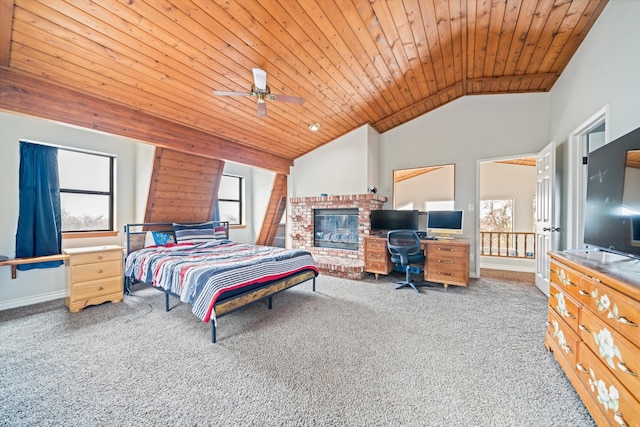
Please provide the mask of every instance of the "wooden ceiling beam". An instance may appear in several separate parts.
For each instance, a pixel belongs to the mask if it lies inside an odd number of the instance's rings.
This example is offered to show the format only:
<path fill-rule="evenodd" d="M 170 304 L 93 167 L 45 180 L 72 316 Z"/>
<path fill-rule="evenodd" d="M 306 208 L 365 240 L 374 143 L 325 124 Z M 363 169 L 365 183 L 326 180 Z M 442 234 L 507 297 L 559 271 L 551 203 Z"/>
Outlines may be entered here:
<path fill-rule="evenodd" d="M 29 76 L 0 68 L 0 110 L 19 113 L 62 122 L 142 141 L 157 146 L 210 158 L 227 160 L 269 170 L 288 175 L 293 161 L 191 128 L 150 115 L 126 106 L 116 104 L 51 84 Z"/>
<path fill-rule="evenodd" d="M 377 132 L 381 133 L 391 127 L 388 125 L 398 118 L 406 114 L 411 115 L 411 110 L 415 108 L 422 108 L 427 110 L 425 111 L 430 111 L 434 109 L 429 106 L 433 101 L 441 98 L 442 97 L 446 98 L 448 103 L 453 100 L 449 95 L 449 91 L 453 89 L 458 89 L 456 90 L 462 97 L 462 83 L 459 82 L 454 85 L 441 90 L 434 94 L 414 104 L 410 105 L 395 113 L 373 124 L 372 126 Z M 402 122 L 408 121 L 405 118 Z"/>
<path fill-rule="evenodd" d="M 12 27 L 14 3 L 14 0 L 0 0 L 0 66 L 7 67 L 9 64 L 11 41 Z"/>

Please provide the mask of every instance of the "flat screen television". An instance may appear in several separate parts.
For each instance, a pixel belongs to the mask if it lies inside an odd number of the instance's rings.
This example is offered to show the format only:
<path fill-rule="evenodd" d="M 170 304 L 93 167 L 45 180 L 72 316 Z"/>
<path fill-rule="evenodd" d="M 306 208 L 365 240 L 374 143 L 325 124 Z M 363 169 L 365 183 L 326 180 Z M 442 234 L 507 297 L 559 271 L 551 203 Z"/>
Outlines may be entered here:
<path fill-rule="evenodd" d="M 640 259 L 640 127 L 590 153 L 588 157 L 588 174 L 584 229 L 584 242 L 587 248 L 595 248 Z"/>
<path fill-rule="evenodd" d="M 427 233 L 430 235 L 436 234 L 438 238 L 452 238 L 450 235 L 454 234 L 459 235 L 463 233 L 463 210 L 449 210 L 447 211 L 429 211 L 427 218 Z"/>
<path fill-rule="evenodd" d="M 386 231 L 400 229 L 418 230 L 419 220 L 418 210 L 371 210 L 370 221 L 371 230 L 380 231 Z"/>

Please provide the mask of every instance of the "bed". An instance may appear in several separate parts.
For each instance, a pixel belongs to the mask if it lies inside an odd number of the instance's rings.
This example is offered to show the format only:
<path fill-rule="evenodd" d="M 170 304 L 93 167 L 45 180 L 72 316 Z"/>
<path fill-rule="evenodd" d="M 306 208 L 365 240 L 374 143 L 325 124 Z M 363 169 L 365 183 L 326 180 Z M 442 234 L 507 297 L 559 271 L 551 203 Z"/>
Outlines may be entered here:
<path fill-rule="evenodd" d="M 169 296 L 178 297 L 180 301 L 191 305 L 193 314 L 205 322 L 211 322 L 211 342 L 216 343 L 217 318 L 257 300 L 268 299 L 268 308 L 272 309 L 272 295 L 310 280 L 315 293 L 315 280 L 319 271 L 308 251 L 246 244 L 232 241 L 228 237 L 228 222 L 208 222 L 195 224 L 153 223 L 126 224 L 124 228 L 126 243 L 125 276 L 125 294 L 129 294 L 135 284 L 140 283 L 151 286 L 165 293 L 165 310 L 170 311 Z"/>

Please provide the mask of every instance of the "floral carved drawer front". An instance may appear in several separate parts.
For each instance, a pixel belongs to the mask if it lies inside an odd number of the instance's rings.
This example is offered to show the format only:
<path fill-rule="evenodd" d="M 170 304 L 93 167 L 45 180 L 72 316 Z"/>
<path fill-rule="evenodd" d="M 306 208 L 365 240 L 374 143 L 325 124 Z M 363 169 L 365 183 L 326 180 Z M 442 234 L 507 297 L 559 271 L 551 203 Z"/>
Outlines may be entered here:
<path fill-rule="evenodd" d="M 611 333 L 608 329 L 604 328 L 598 332 L 592 332 L 594 341 L 598 348 L 600 357 L 605 359 L 607 363 L 612 369 L 617 369 L 613 359 L 616 358 L 622 363 L 622 356 L 619 349 L 615 343 Z"/>
<path fill-rule="evenodd" d="M 550 295 L 552 298 L 549 303 L 561 318 L 570 326 L 572 330 L 577 331 L 578 329 L 578 321 L 579 305 L 575 299 L 562 290 L 559 286 L 552 282 L 550 284 Z"/>
<path fill-rule="evenodd" d="M 590 377 L 588 380 L 592 392 L 597 395 L 597 399 L 603 406 L 606 411 L 610 410 L 617 411 L 619 408 L 619 403 L 620 395 L 617 389 L 614 385 L 607 386 L 606 382 L 602 379 L 597 379 L 593 369 L 590 369 Z"/>
<path fill-rule="evenodd" d="M 578 288 L 578 300 L 585 304 L 594 313 L 608 325 L 610 330 L 614 330 L 621 333 L 635 345 L 640 347 L 640 328 L 638 324 L 640 321 L 640 303 L 629 299 L 615 290 L 604 286 L 599 282 L 594 279 L 585 276 L 581 281 Z"/>

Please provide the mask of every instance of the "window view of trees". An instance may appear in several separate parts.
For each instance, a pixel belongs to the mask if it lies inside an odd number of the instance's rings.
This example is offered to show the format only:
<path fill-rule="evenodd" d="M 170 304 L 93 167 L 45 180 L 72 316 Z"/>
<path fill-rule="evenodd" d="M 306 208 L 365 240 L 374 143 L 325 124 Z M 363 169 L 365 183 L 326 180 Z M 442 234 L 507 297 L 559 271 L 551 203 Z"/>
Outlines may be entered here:
<path fill-rule="evenodd" d="M 483 200 L 480 204 L 480 231 L 487 232 L 491 231 L 496 232 L 509 232 L 513 231 L 513 199 L 505 199 L 501 200 Z"/>

